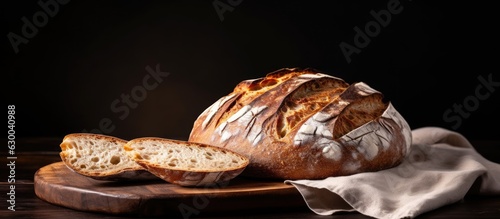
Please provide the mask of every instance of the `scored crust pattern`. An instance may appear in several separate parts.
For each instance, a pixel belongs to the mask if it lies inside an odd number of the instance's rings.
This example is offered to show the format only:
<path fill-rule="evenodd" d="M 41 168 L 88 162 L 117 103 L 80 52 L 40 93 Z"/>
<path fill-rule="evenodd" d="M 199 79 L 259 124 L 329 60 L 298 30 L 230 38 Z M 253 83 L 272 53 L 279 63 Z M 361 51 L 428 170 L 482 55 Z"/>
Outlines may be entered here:
<path fill-rule="evenodd" d="M 194 123 L 189 140 L 230 149 L 250 158 L 250 164 L 243 174 L 257 177 L 291 179 L 315 179 L 385 169 L 399 164 L 406 154 L 411 143 L 411 131 L 409 125 L 390 102 L 384 101 L 382 93 L 361 82 L 350 84 L 339 78 L 322 73 L 314 69 L 285 68 L 271 73 L 262 78 L 243 81 L 236 86 L 233 92 L 221 98 L 205 110 Z"/>

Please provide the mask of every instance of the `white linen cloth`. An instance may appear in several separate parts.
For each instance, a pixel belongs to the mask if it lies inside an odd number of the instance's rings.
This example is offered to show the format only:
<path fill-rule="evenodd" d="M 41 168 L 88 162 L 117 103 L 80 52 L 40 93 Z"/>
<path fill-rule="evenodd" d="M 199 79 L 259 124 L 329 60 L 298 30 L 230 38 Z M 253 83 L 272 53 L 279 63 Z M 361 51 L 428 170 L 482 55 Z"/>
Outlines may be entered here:
<path fill-rule="evenodd" d="M 423 127 L 412 131 L 412 143 L 409 153 L 401 164 L 393 168 L 375 172 L 361 173 L 348 176 L 332 177 L 321 180 L 285 180 L 285 182 L 294 185 L 302 195 L 308 206 L 312 211 L 320 215 L 330 215 L 336 212 L 355 211 L 371 217 L 392 219 L 401 218 L 413 218 L 421 214 L 461 200 L 468 193 L 487 195 L 500 195 L 500 164 L 494 163 L 481 156 L 464 136 L 456 132 L 438 127 Z"/>

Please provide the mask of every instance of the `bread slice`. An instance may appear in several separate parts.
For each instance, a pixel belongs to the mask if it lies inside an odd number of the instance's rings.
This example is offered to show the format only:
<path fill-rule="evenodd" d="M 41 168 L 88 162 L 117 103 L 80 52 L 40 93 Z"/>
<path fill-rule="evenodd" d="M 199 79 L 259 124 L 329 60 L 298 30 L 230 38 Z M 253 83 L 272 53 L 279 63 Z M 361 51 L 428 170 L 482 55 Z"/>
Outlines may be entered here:
<path fill-rule="evenodd" d="M 240 174 L 249 163 L 249 159 L 232 151 L 225 149 L 202 144 L 170 139 L 149 137 L 144 137 L 131 140 L 123 147 L 130 158 L 153 174 L 170 183 L 183 186 L 194 187 L 213 185 L 227 182 Z"/>
<path fill-rule="evenodd" d="M 65 165 L 75 172 L 85 176 L 100 180 L 110 180 L 114 181 L 121 180 L 135 180 L 158 179 L 158 178 L 130 159 L 123 149 L 123 147 L 127 141 L 119 138 L 104 135 L 87 133 L 73 133 L 65 136 L 60 146 L 61 149 L 60 156 Z"/>

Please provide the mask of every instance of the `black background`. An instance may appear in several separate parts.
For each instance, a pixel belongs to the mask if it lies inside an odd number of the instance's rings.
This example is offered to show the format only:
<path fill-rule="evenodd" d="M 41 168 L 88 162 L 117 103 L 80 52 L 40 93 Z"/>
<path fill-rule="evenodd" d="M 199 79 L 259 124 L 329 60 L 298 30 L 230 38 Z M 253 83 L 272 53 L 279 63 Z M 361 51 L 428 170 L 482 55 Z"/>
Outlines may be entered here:
<path fill-rule="evenodd" d="M 26 44 L 20 44 L 16 55 L 7 35 L 11 32 L 22 36 L 23 16 L 32 21 L 34 15 L 43 9 L 34 1 L 5 1 L 1 7 L 2 25 L 2 98 L 7 116 L 7 105 L 16 104 L 16 136 L 21 137 L 46 136 L 61 137 L 69 133 L 98 129 L 100 121 L 107 117 L 115 129 L 107 134 L 127 139 L 145 136 L 154 136 L 185 139 L 189 134 L 193 123 L 200 113 L 219 98 L 231 92 L 235 85 L 242 80 L 261 77 L 270 72 L 287 67 L 311 67 L 341 78 L 350 83 L 361 81 L 382 92 L 405 118 L 413 129 L 426 126 L 437 126 L 458 131 L 471 140 L 499 140 L 498 125 L 500 121 L 499 109 L 500 87 L 490 93 L 489 97 L 478 101 L 470 115 L 454 128 L 455 122 L 444 121 L 443 112 L 474 97 L 476 88 L 481 85 L 478 76 L 500 82 L 498 71 L 498 24 L 497 9 L 492 4 L 464 1 L 400 1 L 402 13 L 392 15 L 390 23 L 380 31 L 360 53 L 351 55 L 352 62 L 348 63 L 339 46 L 342 41 L 354 45 L 354 27 L 364 28 L 367 23 L 374 20 L 369 11 L 386 10 L 388 1 L 258 1 L 243 0 L 234 6 L 224 0 L 218 0 L 231 7 L 233 11 L 225 11 L 221 21 L 212 1 L 74 1 L 59 6 L 56 16 L 51 17 Z M 156 88 L 146 92 L 147 96 L 123 119 L 118 118 L 121 114 L 111 109 L 112 102 L 135 89 L 147 74 L 146 65 L 154 68 L 158 63 L 162 71 L 171 73 Z"/>

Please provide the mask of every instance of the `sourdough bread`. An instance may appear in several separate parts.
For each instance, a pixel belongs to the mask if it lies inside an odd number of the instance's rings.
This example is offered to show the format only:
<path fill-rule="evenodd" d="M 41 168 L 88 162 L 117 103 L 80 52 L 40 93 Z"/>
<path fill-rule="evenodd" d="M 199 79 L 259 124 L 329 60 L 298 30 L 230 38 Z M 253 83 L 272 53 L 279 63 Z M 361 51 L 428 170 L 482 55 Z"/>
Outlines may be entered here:
<path fill-rule="evenodd" d="M 251 161 L 242 175 L 264 178 L 293 179 L 320 179 L 332 176 L 348 175 L 362 172 L 383 170 L 399 164 L 405 156 L 411 143 L 411 128 L 390 102 L 385 101 L 382 93 L 361 82 L 349 84 L 342 79 L 322 73 L 314 69 L 286 68 L 267 74 L 265 77 L 243 81 L 237 85 L 231 93 L 219 99 L 198 116 L 190 133 L 189 141 L 207 144 L 229 149 L 248 157 Z"/>
<path fill-rule="evenodd" d="M 100 180 L 137 180 L 158 179 L 158 178 L 130 159 L 123 149 L 123 147 L 127 141 L 122 139 L 111 136 L 87 133 L 73 133 L 65 136 L 60 146 L 61 149 L 60 156 L 65 165 L 73 171 L 79 174 Z"/>
<path fill-rule="evenodd" d="M 237 176 L 243 171 L 250 161 L 245 157 L 226 149 L 178 140 L 150 137 L 144 137 L 131 140 L 124 145 L 124 149 L 130 158 L 153 174 L 168 182 L 182 186 L 186 186 L 197 187 L 225 183 Z"/>

